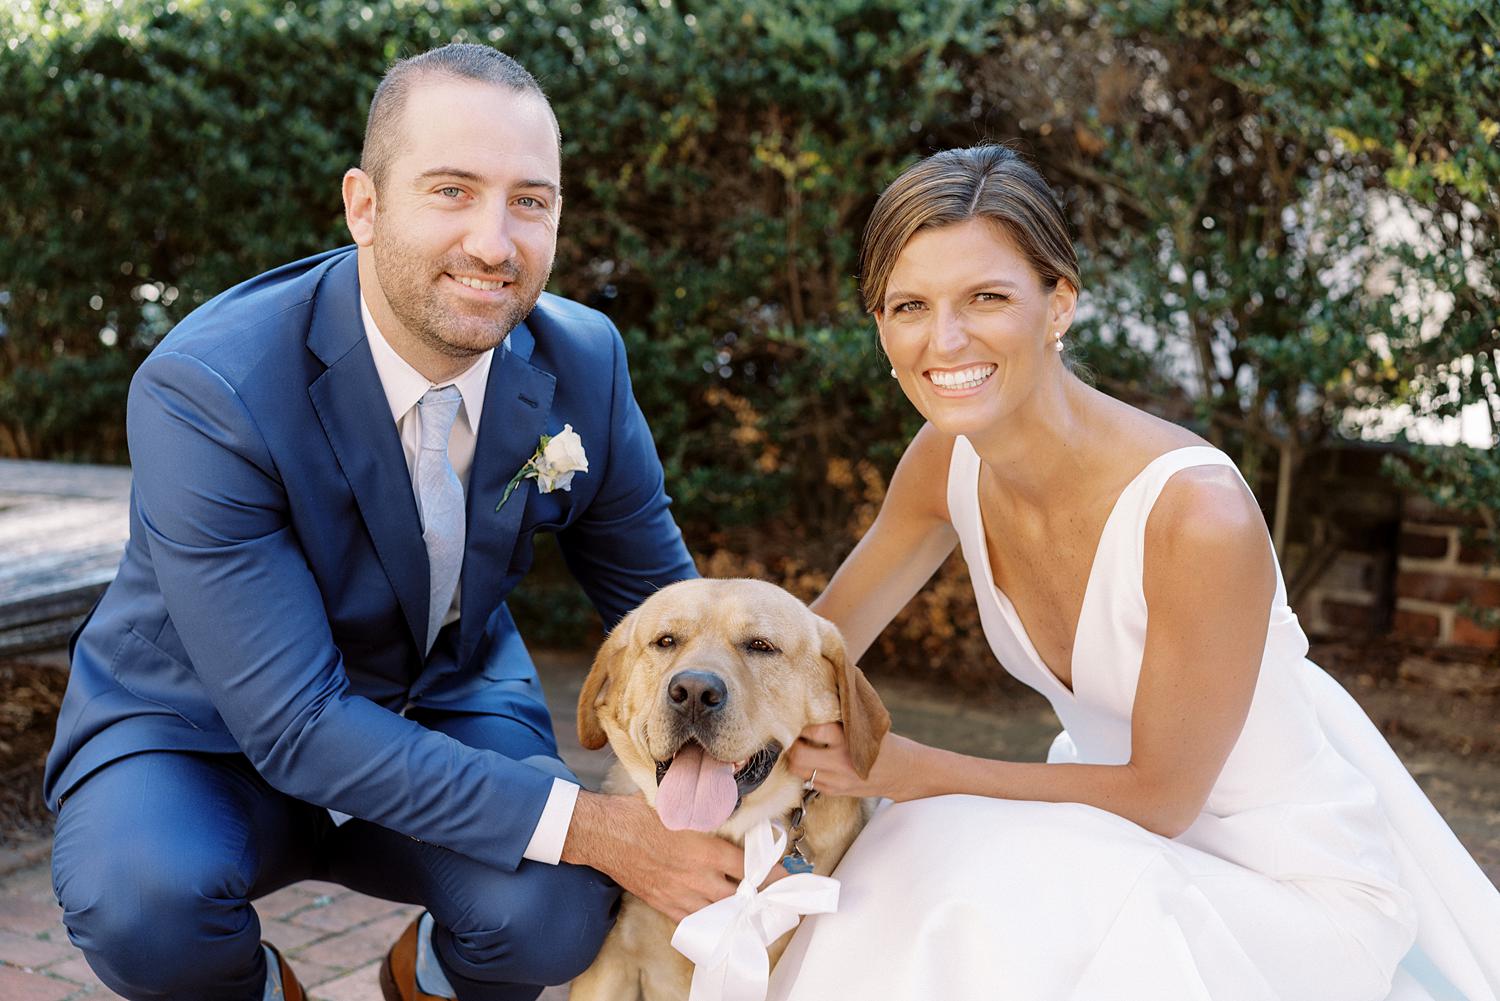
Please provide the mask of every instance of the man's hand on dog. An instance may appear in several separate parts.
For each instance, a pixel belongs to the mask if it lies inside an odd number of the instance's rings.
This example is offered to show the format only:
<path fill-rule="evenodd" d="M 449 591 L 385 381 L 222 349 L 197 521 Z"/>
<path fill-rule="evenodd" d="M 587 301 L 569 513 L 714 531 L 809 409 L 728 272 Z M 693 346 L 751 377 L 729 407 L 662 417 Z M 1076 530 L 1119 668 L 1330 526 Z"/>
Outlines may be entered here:
<path fill-rule="evenodd" d="M 588 865 L 612 877 L 618 884 L 675 922 L 716 901 L 732 895 L 743 877 L 744 850 L 714 835 L 689 830 L 669 831 L 641 797 L 593 794 L 585 791 L 580 792 L 561 858 L 566 862 Z"/>

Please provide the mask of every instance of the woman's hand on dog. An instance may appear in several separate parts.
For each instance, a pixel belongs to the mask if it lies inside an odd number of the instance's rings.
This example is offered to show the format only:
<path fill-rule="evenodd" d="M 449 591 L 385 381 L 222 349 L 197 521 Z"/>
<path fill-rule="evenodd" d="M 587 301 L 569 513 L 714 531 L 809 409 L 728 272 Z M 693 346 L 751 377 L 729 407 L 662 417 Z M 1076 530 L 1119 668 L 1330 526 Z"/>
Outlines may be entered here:
<path fill-rule="evenodd" d="M 562 861 L 590 866 L 612 877 L 617 883 L 674 922 L 714 902 L 732 895 L 743 877 L 744 850 L 716 836 L 689 830 L 673 831 L 664 827 L 655 811 L 639 796 L 602 795 L 581 791 L 579 795 L 562 854 Z"/>
<path fill-rule="evenodd" d="M 886 797 L 900 802 L 925 795 L 919 784 L 922 752 L 930 750 L 918 742 L 888 732 L 881 743 L 880 751 L 867 777 L 861 777 L 854 767 L 842 724 L 834 722 L 811 725 L 804 730 L 788 752 L 788 766 L 792 773 L 806 779 L 815 776 L 813 786 L 819 793 L 835 796 L 868 797 Z"/>

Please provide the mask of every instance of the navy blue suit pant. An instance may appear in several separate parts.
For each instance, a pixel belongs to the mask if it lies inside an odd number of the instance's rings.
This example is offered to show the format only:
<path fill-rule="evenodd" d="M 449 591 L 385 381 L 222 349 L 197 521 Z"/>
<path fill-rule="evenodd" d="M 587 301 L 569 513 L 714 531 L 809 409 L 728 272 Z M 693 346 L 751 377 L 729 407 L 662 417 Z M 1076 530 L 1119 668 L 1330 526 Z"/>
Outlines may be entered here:
<path fill-rule="evenodd" d="M 302 879 L 328 880 L 383 899 L 422 905 L 434 915 L 434 949 L 461 1001 L 532 1001 L 546 985 L 565 983 L 590 965 L 612 923 L 619 893 L 614 883 L 588 867 L 523 862 L 511 873 L 357 819 L 336 828 L 324 809 L 281 795 L 265 783 L 242 756 L 162 752 L 139 753 L 105 766 L 74 789 L 59 811 L 53 858 L 54 886 L 71 939 L 106 986 L 131 1001 L 258 1001 L 262 995 L 266 966 L 253 900 Z M 552 744 L 518 722 L 498 716 L 428 712 L 418 720 L 467 744 L 521 759 L 540 754 L 556 760 Z"/>

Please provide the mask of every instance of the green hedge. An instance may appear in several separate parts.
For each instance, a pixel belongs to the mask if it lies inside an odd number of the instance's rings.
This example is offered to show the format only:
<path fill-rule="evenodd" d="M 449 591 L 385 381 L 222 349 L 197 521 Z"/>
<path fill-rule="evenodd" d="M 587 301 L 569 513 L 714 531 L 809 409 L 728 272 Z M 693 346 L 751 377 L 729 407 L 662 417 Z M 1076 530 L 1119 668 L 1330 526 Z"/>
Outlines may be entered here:
<path fill-rule="evenodd" d="M 368 98 L 389 62 L 451 40 L 490 42 L 519 58 L 548 89 L 563 128 L 565 205 L 553 290 L 606 310 L 626 333 L 640 401 L 653 424 L 688 540 L 711 571 L 761 573 L 813 594 L 871 517 L 916 416 L 893 388 L 854 289 L 855 244 L 876 193 L 910 161 L 941 147 L 1017 137 L 1063 194 L 1081 241 L 1089 310 L 1071 337 L 1105 389 L 1196 424 L 1234 455 L 1265 497 L 1281 451 L 1303 473 L 1329 434 L 1350 430 L 1347 407 L 1403 405 L 1440 416 L 1480 400 L 1500 415 L 1495 363 L 1500 241 L 1500 94 L 1492 16 L 1478 0 L 1410 8 L 1403 0 L 1322 0 L 1289 8 L 1278 0 L 1086 4 L 957 0 L 369 0 L 171 0 L 12 0 L 0 19 L 0 455 L 123 461 L 122 409 L 130 371 L 173 323 L 209 296 L 268 267 L 345 241 L 338 178 L 356 160 Z M 901 633 L 952 672 L 988 670 L 958 569 L 950 569 Z M 1459 484 L 1465 502 L 1494 514 L 1494 458 L 1477 451 L 1457 471 L 1429 462 L 1432 490 Z M 1427 229 L 1401 246 L 1375 247 L 1369 212 L 1375 202 L 1407 212 Z M 575 626 L 576 595 L 543 589 L 535 602 L 562 637 Z M 1411 310 L 1364 278 L 1428 291 Z M 1173 383 L 1162 375 L 1185 357 L 1201 378 Z M 1292 500 L 1294 535 L 1317 508 Z"/>
<path fill-rule="evenodd" d="M 277 264 L 345 241 L 338 180 L 357 158 L 369 96 L 390 61 L 450 40 L 487 41 L 518 57 L 545 85 L 563 127 L 565 208 L 553 290 L 606 310 L 628 339 L 639 396 L 658 438 L 680 517 L 697 553 L 782 545 L 828 567 L 849 547 L 849 525 L 864 497 L 843 474 L 852 457 L 888 468 L 915 424 L 908 406 L 890 390 L 871 326 L 858 309 L 853 279 L 856 236 L 879 188 L 969 116 L 964 81 L 1001 11 L 962 0 L 751 0 L 730 4 L 578 2 L 368 2 L 45 2 L 0 13 L 10 44 L 0 52 L 0 163 L 15 164 L 0 200 L 0 323 L 0 453 L 123 462 L 122 405 L 131 370 L 176 320 L 225 287 Z M 561 637 L 576 623 L 577 595 L 543 587 L 536 616 Z M 791 527 L 779 543 L 764 534 L 769 520 Z"/>
<path fill-rule="evenodd" d="M 855 240 L 876 191 L 966 111 L 961 76 L 983 46 L 995 10 L 956 0 L 914 6 L 905 0 L 787 3 L 782 0 L 676 7 L 667 2 L 377 3 L 51 3 L 10 14 L 14 42 L 0 60 L 0 162 L 15 163 L 0 211 L 0 274 L 5 276 L 3 360 L 0 364 L 0 452 L 121 461 L 122 440 L 111 422 L 132 366 L 177 319 L 226 286 L 278 263 L 345 241 L 339 177 L 356 158 L 369 96 L 389 61 L 451 39 L 488 41 L 518 56 L 547 88 L 563 126 L 566 204 L 553 290 L 605 308 L 629 337 L 643 405 L 651 415 L 686 519 L 751 524 L 791 505 L 799 517 L 826 515 L 815 488 L 856 427 L 876 454 L 888 458 L 910 421 L 885 386 L 869 324 L 857 310 L 852 279 Z M 99 404 L 79 409 L 46 403 L 86 391 Z"/>

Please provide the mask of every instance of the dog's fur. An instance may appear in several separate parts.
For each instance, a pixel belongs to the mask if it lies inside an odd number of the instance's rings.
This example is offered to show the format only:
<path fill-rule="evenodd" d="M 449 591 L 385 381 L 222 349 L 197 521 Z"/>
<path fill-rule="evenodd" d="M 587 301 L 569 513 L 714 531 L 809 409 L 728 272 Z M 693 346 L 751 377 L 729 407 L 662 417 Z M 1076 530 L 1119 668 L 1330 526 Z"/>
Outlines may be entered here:
<path fill-rule="evenodd" d="M 785 753 L 808 724 L 842 720 L 856 770 L 866 776 L 889 725 L 889 715 L 858 667 L 849 661 L 838 630 L 779 587 L 755 580 L 694 580 L 677 583 L 653 595 L 613 630 L 598 654 L 579 698 L 579 741 L 589 749 L 610 745 L 619 760 L 605 780 L 605 791 L 620 794 L 640 792 L 655 806 L 660 762 L 670 761 L 690 738 L 720 761 L 747 762 L 774 742 L 782 750 L 767 778 L 742 798 L 717 834 L 739 844 L 757 822 L 771 817 L 786 827 L 789 815 L 803 802 L 802 777 L 787 771 Z M 692 965 L 670 946 L 674 924 L 637 898 L 626 893 L 617 921 L 595 962 L 572 986 L 572 1001 L 686 1001 L 691 980 Z M 818 796 L 807 806 L 805 852 L 822 876 L 831 873 L 867 818 L 867 804 L 854 798 Z M 711 718 L 692 720 L 671 700 L 672 679 L 683 671 L 707 672 L 722 680 L 728 696 Z M 791 935 L 787 933 L 770 950 L 773 966 Z"/>

